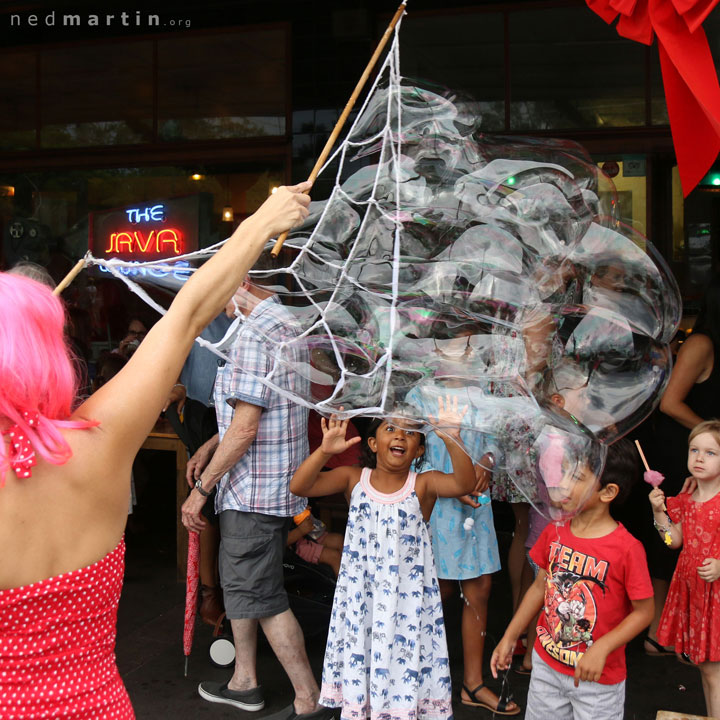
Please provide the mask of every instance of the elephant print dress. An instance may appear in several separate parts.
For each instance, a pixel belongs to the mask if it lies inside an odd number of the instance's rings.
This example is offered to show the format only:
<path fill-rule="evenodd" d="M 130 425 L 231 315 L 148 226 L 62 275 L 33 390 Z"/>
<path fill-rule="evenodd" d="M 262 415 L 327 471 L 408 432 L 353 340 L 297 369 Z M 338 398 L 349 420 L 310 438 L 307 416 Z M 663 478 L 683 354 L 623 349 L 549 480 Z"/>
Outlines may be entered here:
<path fill-rule="evenodd" d="M 320 704 L 329 707 L 342 707 L 342 720 L 408 720 L 452 717 L 450 672 L 441 601 L 428 531 L 415 490 L 416 473 L 411 472 L 402 488 L 393 494 L 384 494 L 373 488 L 370 482 L 371 469 L 366 468 L 352 492 L 340 572 L 336 589 L 324 662 Z"/>

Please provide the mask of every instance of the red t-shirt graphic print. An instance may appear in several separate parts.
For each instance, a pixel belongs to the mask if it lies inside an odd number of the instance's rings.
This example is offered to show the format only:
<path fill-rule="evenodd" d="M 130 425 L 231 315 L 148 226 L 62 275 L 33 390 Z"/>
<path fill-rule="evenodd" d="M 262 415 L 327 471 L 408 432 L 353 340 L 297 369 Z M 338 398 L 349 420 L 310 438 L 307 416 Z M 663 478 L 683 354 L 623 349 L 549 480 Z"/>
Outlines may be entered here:
<path fill-rule="evenodd" d="M 548 525 L 531 551 L 531 558 L 547 572 L 544 610 L 540 617 L 535 649 L 550 666 L 563 674 L 573 675 L 578 660 L 597 639 L 619 624 L 632 610 L 632 601 L 651 597 L 653 593 L 646 562 L 645 554 L 641 544 L 620 525 L 611 534 L 598 538 L 579 538 L 573 535 L 568 523 L 563 525 Z M 604 684 L 615 684 L 625 679 L 626 673 L 624 645 L 608 656 L 600 681 Z"/>

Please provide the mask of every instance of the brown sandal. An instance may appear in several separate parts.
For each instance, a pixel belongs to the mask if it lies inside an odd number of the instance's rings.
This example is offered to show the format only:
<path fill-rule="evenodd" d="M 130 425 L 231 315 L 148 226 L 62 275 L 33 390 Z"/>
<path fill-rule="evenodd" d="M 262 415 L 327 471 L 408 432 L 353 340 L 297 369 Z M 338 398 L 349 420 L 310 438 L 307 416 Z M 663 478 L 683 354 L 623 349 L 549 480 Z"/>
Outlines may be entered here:
<path fill-rule="evenodd" d="M 490 705 L 478 699 L 476 693 L 485 687 L 485 684 L 481 684 L 472 691 L 463 683 L 462 687 L 471 699 L 467 700 L 461 699 L 462 704 L 486 709 L 498 715 L 511 716 L 517 715 L 521 712 L 521 708 L 515 703 L 515 708 L 510 710 L 507 709 L 511 702 L 513 702 L 510 698 L 507 685 L 505 685 L 498 699 L 497 706 L 494 708 Z"/>

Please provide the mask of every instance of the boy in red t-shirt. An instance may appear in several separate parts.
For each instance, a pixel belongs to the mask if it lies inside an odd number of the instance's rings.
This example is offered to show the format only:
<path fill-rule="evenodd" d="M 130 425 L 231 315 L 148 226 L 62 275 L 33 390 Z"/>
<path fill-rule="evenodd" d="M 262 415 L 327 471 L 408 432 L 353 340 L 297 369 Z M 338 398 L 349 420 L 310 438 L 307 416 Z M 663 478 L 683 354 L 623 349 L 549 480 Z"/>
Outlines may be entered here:
<path fill-rule="evenodd" d="M 643 546 L 610 516 L 610 504 L 624 500 L 639 472 L 636 452 L 630 441 L 622 440 L 609 447 L 604 471 L 599 480 L 587 466 L 564 490 L 561 506 L 565 514 L 576 513 L 568 523 L 548 524 L 529 554 L 541 569 L 490 659 L 492 673 L 509 668 L 518 637 L 542 608 L 533 655 L 533 664 L 525 720 L 604 719 L 623 720 L 626 669 L 624 645 L 650 624 L 654 610 L 653 592 Z"/>

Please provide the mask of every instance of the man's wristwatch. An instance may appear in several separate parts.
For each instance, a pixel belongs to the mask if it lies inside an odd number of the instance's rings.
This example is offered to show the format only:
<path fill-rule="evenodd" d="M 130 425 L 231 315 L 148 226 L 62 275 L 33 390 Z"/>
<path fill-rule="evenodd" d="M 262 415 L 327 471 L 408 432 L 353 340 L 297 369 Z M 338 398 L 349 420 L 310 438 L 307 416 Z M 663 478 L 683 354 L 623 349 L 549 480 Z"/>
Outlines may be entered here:
<path fill-rule="evenodd" d="M 207 491 L 202 488 L 202 479 L 198 479 L 195 483 L 194 487 L 201 495 L 205 497 L 209 497 L 211 493 Z"/>

